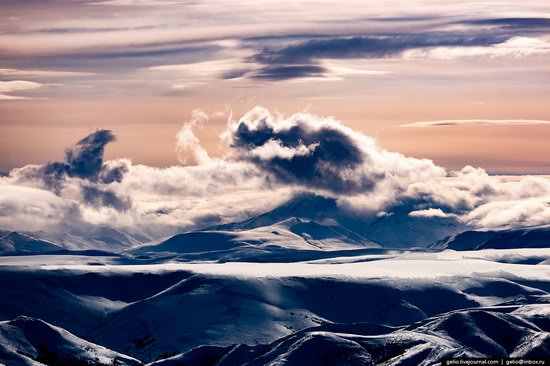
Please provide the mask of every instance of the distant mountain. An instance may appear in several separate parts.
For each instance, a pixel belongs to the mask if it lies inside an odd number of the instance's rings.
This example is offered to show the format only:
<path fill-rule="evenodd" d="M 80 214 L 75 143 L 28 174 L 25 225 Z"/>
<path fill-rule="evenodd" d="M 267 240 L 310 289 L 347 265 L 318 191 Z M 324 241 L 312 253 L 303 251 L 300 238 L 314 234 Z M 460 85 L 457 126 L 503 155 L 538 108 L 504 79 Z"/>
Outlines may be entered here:
<path fill-rule="evenodd" d="M 131 247 L 139 245 L 151 240 L 151 238 L 142 234 L 139 235 L 131 234 L 122 230 L 104 225 L 100 225 L 89 231 L 83 232 L 73 232 L 51 233 L 41 232 L 33 233 L 34 236 L 50 240 L 69 250 L 87 250 L 91 249 L 119 253 Z"/>
<path fill-rule="evenodd" d="M 322 223 L 327 220 L 334 222 L 345 220 L 345 216 L 338 207 L 335 199 L 323 197 L 318 195 L 307 193 L 303 193 L 294 197 L 282 205 L 270 211 L 245 221 L 215 226 L 210 228 L 214 230 L 244 230 L 267 226 L 286 220 L 293 218 L 299 218 L 311 220 Z"/>
<path fill-rule="evenodd" d="M 62 249 L 62 247 L 55 243 L 37 238 L 29 234 L 12 231 L 0 231 L 0 254 L 12 252 L 28 252 L 41 253 L 54 251 Z"/>
<path fill-rule="evenodd" d="M 198 253 L 227 251 L 236 252 L 234 258 L 252 260 L 254 256 L 259 255 L 264 259 L 266 254 L 277 252 L 277 256 L 290 254 L 290 251 L 319 251 L 352 250 L 370 248 L 401 248 L 424 247 L 436 241 L 464 230 L 463 226 L 454 218 L 430 217 L 410 217 L 409 212 L 415 209 L 413 205 L 397 206 L 381 218 L 362 216 L 340 207 L 336 199 L 325 197 L 310 193 L 303 193 L 297 195 L 277 208 L 244 221 L 219 225 L 192 232 L 181 233 L 167 239 L 155 239 L 143 233 L 126 231 L 105 225 L 101 225 L 86 231 L 50 232 L 22 232 L 0 231 L 0 254 L 22 252 L 39 254 L 60 250 L 80 251 L 85 250 L 95 250 L 113 253 L 121 253 L 128 252 L 136 254 L 149 252 Z"/>
<path fill-rule="evenodd" d="M 140 245 L 151 240 L 151 238 L 142 234 L 130 234 L 119 229 L 114 228 L 102 225 L 94 228 L 86 233 L 74 232 L 67 232 L 53 233 L 40 231 L 34 232 L 0 231 L 0 254 L 13 253 L 20 253 L 18 252 L 40 254 L 62 250 L 80 251 L 85 250 L 95 250 L 115 253 L 119 253 L 131 247 Z"/>
<path fill-rule="evenodd" d="M 414 217 L 409 215 L 409 210 L 398 207 L 385 216 L 379 218 L 370 224 L 364 233 L 365 236 L 387 248 L 402 248 L 425 247 L 437 240 L 462 231 L 466 228 L 456 218 L 450 217 Z"/>
<path fill-rule="evenodd" d="M 252 224 L 239 224 L 219 226 L 224 229 L 199 231 L 179 234 L 159 243 L 153 244 L 147 244 L 130 250 L 131 253 L 167 252 L 180 253 L 202 253 L 220 251 L 235 251 L 256 253 L 260 251 L 266 252 L 281 250 L 291 250 L 302 251 L 313 250 L 317 251 L 374 248 L 379 248 L 379 245 L 370 241 L 364 237 L 334 223 L 326 225 L 310 220 L 293 217 L 263 226 L 257 226 L 261 221 L 257 220 Z M 261 224 L 266 224 L 272 221 L 271 217 L 269 220 L 262 220 Z"/>
<path fill-rule="evenodd" d="M 375 219 L 358 215 L 341 208 L 335 199 L 307 193 L 296 196 L 282 205 L 270 211 L 244 221 L 213 226 L 203 230 L 178 234 L 163 241 L 156 242 L 129 249 L 130 253 L 136 254 L 168 252 L 182 254 L 195 253 L 194 259 L 207 260 L 243 260 L 250 261 L 283 260 L 285 256 L 295 252 L 312 251 L 358 250 L 368 248 L 401 248 L 424 247 L 437 240 L 465 229 L 455 218 L 427 217 L 412 217 L 408 215 L 414 206 L 398 207 L 383 217 Z M 200 256 L 196 253 L 206 253 Z"/>
<path fill-rule="evenodd" d="M 358 216 L 340 208 L 335 199 L 324 197 L 309 193 L 300 194 L 273 210 L 245 221 L 216 226 L 209 229 L 220 230 L 242 230 L 271 225 L 284 220 L 295 218 L 310 220 L 326 225 L 338 227 L 387 248 L 400 248 L 425 247 L 437 240 L 463 231 L 465 227 L 454 217 L 413 217 L 408 214 L 414 209 L 412 204 L 395 207 L 382 217 L 376 218 Z"/>
<path fill-rule="evenodd" d="M 79 338 L 65 330 L 49 324 L 39 319 L 21 316 L 13 320 L 0 322 L 0 360 L 8 365 L 57 365 L 90 366 L 101 366 L 114 365 L 125 366 L 142 365 L 141 361 Z"/>
<path fill-rule="evenodd" d="M 437 241 L 430 245 L 430 248 L 435 249 L 470 250 L 491 249 L 509 249 L 532 248 L 550 248 L 550 226 L 541 226 L 539 227 L 494 231 L 468 231 Z"/>

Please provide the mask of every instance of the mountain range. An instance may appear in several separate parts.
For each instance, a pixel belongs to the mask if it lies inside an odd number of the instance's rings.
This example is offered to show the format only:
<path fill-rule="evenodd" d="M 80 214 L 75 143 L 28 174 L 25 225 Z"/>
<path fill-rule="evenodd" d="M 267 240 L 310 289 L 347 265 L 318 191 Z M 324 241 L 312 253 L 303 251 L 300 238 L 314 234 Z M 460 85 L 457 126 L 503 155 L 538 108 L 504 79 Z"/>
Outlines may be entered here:
<path fill-rule="evenodd" d="M 365 217 L 341 208 L 336 199 L 310 194 L 299 194 L 284 204 L 270 211 L 250 218 L 244 221 L 217 225 L 198 230 L 179 233 L 167 238 L 154 239 L 143 233 L 131 233 L 106 226 L 99 226 L 84 234 L 73 232 L 56 233 L 0 231 L 0 253 L 8 254 L 27 253 L 42 253 L 63 251 L 96 250 L 133 256 L 171 254 L 194 260 L 212 260 L 287 261 L 293 258 L 305 258 L 322 257 L 324 252 L 349 251 L 363 251 L 369 249 L 392 249 L 405 250 L 427 248 L 433 250 L 451 249 L 462 250 L 526 248 L 542 248 L 550 246 L 550 226 L 492 231 L 478 231 L 470 229 L 452 217 L 420 217 L 409 215 L 412 208 L 406 205 L 396 207 L 380 217 Z"/>

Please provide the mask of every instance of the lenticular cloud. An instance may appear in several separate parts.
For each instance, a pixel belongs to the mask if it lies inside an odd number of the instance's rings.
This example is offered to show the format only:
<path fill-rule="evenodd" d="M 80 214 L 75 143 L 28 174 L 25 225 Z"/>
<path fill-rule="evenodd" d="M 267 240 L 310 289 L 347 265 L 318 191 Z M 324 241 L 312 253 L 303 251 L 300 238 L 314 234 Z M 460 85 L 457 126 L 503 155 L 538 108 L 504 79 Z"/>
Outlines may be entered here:
<path fill-rule="evenodd" d="M 481 168 L 466 167 L 459 171 L 450 171 L 428 160 L 409 157 L 382 149 L 375 140 L 349 128 L 332 118 L 323 118 L 305 113 L 288 116 L 275 116 L 264 108 L 256 107 L 237 120 L 231 120 L 221 138 L 229 152 L 224 158 L 211 158 L 193 132 L 193 128 L 208 121 L 208 115 L 196 110 L 177 137 L 176 151 L 192 156 L 192 164 L 160 168 L 133 164 L 128 159 L 104 160 L 105 147 L 116 139 L 110 131 L 99 130 L 85 137 L 66 150 L 65 160 L 41 165 L 30 165 L 15 169 L 0 180 L 4 192 L 31 192 L 48 198 L 48 205 L 11 194 L 0 194 L 1 222 L 4 228 L 19 228 L 21 222 L 32 223 L 33 230 L 64 230 L 69 216 L 72 225 L 83 228 L 104 225 L 145 232 L 154 237 L 226 222 L 243 220 L 271 209 L 302 192 L 310 192 L 335 199 L 341 208 L 367 221 L 399 212 L 409 213 L 411 218 L 449 217 L 473 228 L 505 228 L 544 224 L 550 217 L 550 180 L 544 176 L 500 177 L 490 176 Z"/>

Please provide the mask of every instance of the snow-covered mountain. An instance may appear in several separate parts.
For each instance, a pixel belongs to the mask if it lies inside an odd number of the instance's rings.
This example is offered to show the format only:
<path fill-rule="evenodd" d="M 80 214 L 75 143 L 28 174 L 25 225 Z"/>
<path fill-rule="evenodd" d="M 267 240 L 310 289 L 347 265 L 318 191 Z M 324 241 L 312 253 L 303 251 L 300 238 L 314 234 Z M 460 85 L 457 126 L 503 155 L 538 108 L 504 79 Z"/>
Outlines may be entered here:
<path fill-rule="evenodd" d="M 300 331 L 267 345 L 248 346 L 243 344 L 224 347 L 218 346 L 202 346 L 180 355 L 153 363 L 154 366 L 166 366 L 212 364 L 219 366 L 246 365 L 250 366 L 267 365 L 348 365 L 352 366 L 377 365 L 436 365 L 446 358 L 502 357 L 545 358 L 550 352 L 550 334 L 547 326 L 540 326 L 533 322 L 533 317 L 528 313 L 538 313 L 548 315 L 548 307 L 528 306 L 491 309 L 460 310 L 436 316 L 404 328 L 395 328 L 366 323 L 344 324 L 325 324 Z"/>
<path fill-rule="evenodd" d="M 402 207 L 398 207 L 368 225 L 364 235 L 375 242 L 379 243 L 386 248 L 401 248 L 403 249 L 417 247 L 423 248 L 437 240 L 463 231 L 465 228 L 455 217 L 431 217 L 413 216 L 409 215 L 410 209 Z"/>
<path fill-rule="evenodd" d="M 46 238 L 57 243 L 64 248 L 68 250 L 99 250 L 117 253 L 121 252 L 129 248 L 151 240 L 151 238 L 143 234 L 131 234 L 123 230 L 103 225 L 101 225 L 83 233 L 77 232 L 49 233 L 39 232 L 32 234 L 39 237 Z"/>
<path fill-rule="evenodd" d="M 79 366 L 106 366 L 110 365 L 129 366 L 136 366 L 143 363 L 135 359 L 82 339 L 61 328 L 54 326 L 39 319 L 24 316 L 20 316 L 13 320 L 0 322 L 0 361 L 10 366 L 66 365 Z"/>
<path fill-rule="evenodd" d="M 419 282 L 416 289 L 406 289 L 401 284 L 367 283 L 350 280 L 314 278 L 246 278 L 197 274 L 153 296 L 125 307 L 108 315 L 92 333 L 92 339 L 98 343 L 141 359 L 155 359 L 161 355 L 179 351 L 185 351 L 204 344 L 227 346 L 237 343 L 254 344 L 270 343 L 295 331 L 320 324 L 336 322 L 366 322 L 395 326 L 407 325 L 431 315 L 454 309 L 479 306 L 478 302 L 468 298 L 455 289 Z M 395 297 L 397 291 L 401 296 Z"/>
<path fill-rule="evenodd" d="M 297 195 L 282 205 L 270 211 L 244 221 L 215 226 L 210 228 L 216 230 L 245 230 L 268 226 L 293 218 L 298 218 L 310 220 L 322 223 L 326 221 L 333 223 L 340 223 L 349 221 L 348 215 L 343 215 L 337 204 L 335 199 L 321 196 L 309 193 L 303 193 Z"/>
<path fill-rule="evenodd" d="M 509 230 L 491 231 L 466 231 L 456 235 L 450 236 L 444 239 L 437 241 L 430 245 L 430 248 L 436 249 L 470 250 L 493 249 L 536 248 L 550 248 L 550 226 L 535 227 Z"/>
<path fill-rule="evenodd" d="M 541 357 L 549 355 L 549 253 L 546 239 L 550 227 L 494 232 L 467 231 L 456 235 L 461 225 L 445 217 L 419 217 L 409 215 L 411 207 L 397 207 L 378 219 L 357 217 L 340 208 L 335 200 L 313 195 L 301 195 L 273 210 L 245 221 L 180 234 L 158 241 L 106 226 L 82 233 L 55 234 L 2 232 L 0 239 L 5 256 L 0 256 L 0 362 L 9 365 L 77 364 L 98 365 L 108 364 L 129 365 L 150 362 L 154 365 L 303 365 L 328 360 L 336 364 L 363 365 L 437 364 L 442 357 Z M 454 235 L 426 250 L 414 248 L 443 235 Z M 16 255 L 23 251 L 46 255 Z M 459 252 L 442 248 L 477 250 Z M 382 248 L 372 237 L 388 246 Z M 112 253 L 96 253 L 99 248 Z M 95 254 L 82 252 L 94 248 Z"/>
<path fill-rule="evenodd" d="M 21 252 L 38 254 L 62 250 L 95 250 L 116 253 L 126 253 L 132 256 L 155 253 L 173 253 L 187 260 L 254 261 L 288 261 L 290 257 L 309 259 L 314 258 L 312 252 L 348 251 L 378 248 L 393 249 L 429 248 L 438 250 L 447 248 L 455 250 L 525 248 L 548 247 L 550 242 L 550 226 L 499 231 L 470 231 L 454 217 L 410 215 L 416 205 L 410 203 L 394 207 L 379 217 L 363 217 L 340 207 L 335 199 L 303 192 L 284 204 L 270 211 L 244 221 L 214 226 L 201 230 L 180 233 L 166 239 L 154 239 L 142 233 L 132 233 L 103 225 L 88 230 L 84 233 L 72 232 L 53 233 L 0 231 L 0 254 Z"/>
<path fill-rule="evenodd" d="M 55 251 L 63 249 L 61 246 L 50 241 L 40 239 L 30 234 L 22 233 L 14 231 L 0 231 L 0 254 L 4 253 L 23 252 L 43 253 Z"/>
<path fill-rule="evenodd" d="M 333 226 L 352 233 L 387 248 L 398 248 L 425 247 L 437 240 L 460 232 L 464 230 L 464 226 L 453 217 L 432 217 L 410 216 L 409 213 L 414 210 L 413 205 L 406 204 L 392 208 L 380 218 L 359 216 L 340 207 L 335 199 L 308 193 L 303 193 L 297 195 L 286 203 L 268 212 L 245 221 L 217 226 L 209 229 L 222 230 L 243 230 L 272 225 L 281 221 L 293 218 L 297 218 L 314 221 L 323 224 Z"/>
<path fill-rule="evenodd" d="M 379 245 L 333 222 L 325 224 L 321 224 L 311 220 L 293 217 L 265 226 L 257 226 L 253 225 L 231 230 L 226 225 L 224 230 L 206 230 L 179 234 L 159 243 L 148 244 L 131 249 L 128 253 L 137 254 L 167 252 L 181 254 L 192 254 L 196 259 L 255 260 L 267 260 L 293 253 L 317 251 L 329 251 L 380 248 Z"/>
<path fill-rule="evenodd" d="M 129 253 L 137 254 L 165 252 L 186 254 L 186 258 L 202 259 L 263 261 L 272 260 L 283 260 L 287 254 L 308 251 L 359 250 L 369 248 L 401 248 L 424 247 L 436 240 L 461 231 L 462 227 L 454 218 L 426 217 L 412 217 L 407 214 L 412 208 L 399 207 L 382 218 L 359 216 L 340 207 L 335 199 L 308 193 L 304 193 L 296 196 L 284 204 L 268 212 L 244 221 L 214 226 L 202 230 L 178 234 L 166 240 L 154 242 L 135 248 L 130 249 Z"/>
<path fill-rule="evenodd" d="M 0 231 L 0 254 L 21 252 L 29 254 L 38 254 L 63 250 L 78 251 L 94 250 L 115 253 L 119 253 L 132 247 L 140 245 L 151 240 L 151 237 L 141 234 L 131 234 L 122 230 L 102 225 L 93 228 L 85 233 L 77 232 L 42 232 L 44 231 L 33 232 Z"/>
<path fill-rule="evenodd" d="M 7 321 L 22 316 L 40 319 L 90 343 L 78 348 L 81 342 L 54 328 L 75 350 L 72 354 L 99 352 L 97 346 L 147 362 L 164 359 L 167 364 L 208 365 L 225 357 L 225 365 L 244 365 L 250 355 L 250 365 L 264 365 L 274 361 L 283 365 L 314 364 L 319 353 L 342 364 L 340 357 L 361 360 L 387 358 L 389 364 L 397 364 L 401 359 L 416 365 L 416 360 L 433 361 L 445 355 L 508 355 L 512 356 L 548 354 L 547 340 L 550 324 L 547 319 L 550 309 L 548 286 L 550 254 L 547 249 L 533 249 L 424 252 L 381 251 L 377 249 L 359 256 L 347 256 L 341 251 L 334 252 L 331 258 L 290 263 L 248 263 L 176 262 L 170 259 L 150 263 L 125 257 L 92 257 L 80 255 L 16 256 L 0 256 L 0 319 L 5 319 L 3 348 L 0 361 L 9 365 L 15 348 L 37 358 L 38 343 Z M 380 349 L 387 349 L 389 353 L 382 355 Z M 41 333 L 32 327 L 32 335 Z M 500 337 L 509 332 L 511 337 Z"/>

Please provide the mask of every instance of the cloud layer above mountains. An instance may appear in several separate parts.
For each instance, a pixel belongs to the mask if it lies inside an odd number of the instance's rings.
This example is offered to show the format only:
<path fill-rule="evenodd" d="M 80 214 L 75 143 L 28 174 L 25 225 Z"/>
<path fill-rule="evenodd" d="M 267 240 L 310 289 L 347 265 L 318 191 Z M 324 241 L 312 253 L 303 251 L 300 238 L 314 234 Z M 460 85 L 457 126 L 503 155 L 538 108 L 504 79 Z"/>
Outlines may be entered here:
<path fill-rule="evenodd" d="M 474 228 L 500 228 L 542 224 L 550 222 L 550 178 L 539 176 L 522 176 L 504 177 L 490 176 L 482 169 L 468 166 L 459 171 L 450 171 L 428 160 L 409 157 L 380 148 L 375 140 L 345 126 L 336 120 L 303 113 L 287 116 L 275 115 L 258 106 L 237 120 L 229 119 L 226 131 L 219 137 L 230 149 L 225 158 L 211 158 L 192 130 L 201 123 L 208 123 L 208 115 L 196 110 L 177 136 L 177 151 L 193 158 L 192 165 L 174 166 L 162 169 L 143 165 L 134 165 L 126 159 L 104 161 L 104 149 L 116 139 L 110 131 L 98 130 L 85 137 L 66 150 L 64 160 L 43 165 L 28 165 L 11 171 L 8 176 L 0 178 L 0 229 L 64 231 L 68 226 L 85 229 L 94 225 L 106 224 L 132 231 L 143 232 L 156 237 L 226 222 L 241 220 L 274 208 L 298 192 L 312 192 L 337 199 L 343 210 L 366 217 L 375 217 L 401 207 L 410 208 L 410 217 L 453 217 Z"/>

